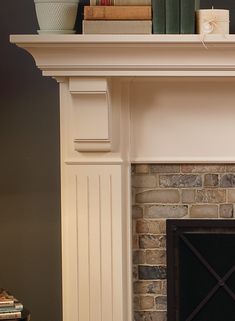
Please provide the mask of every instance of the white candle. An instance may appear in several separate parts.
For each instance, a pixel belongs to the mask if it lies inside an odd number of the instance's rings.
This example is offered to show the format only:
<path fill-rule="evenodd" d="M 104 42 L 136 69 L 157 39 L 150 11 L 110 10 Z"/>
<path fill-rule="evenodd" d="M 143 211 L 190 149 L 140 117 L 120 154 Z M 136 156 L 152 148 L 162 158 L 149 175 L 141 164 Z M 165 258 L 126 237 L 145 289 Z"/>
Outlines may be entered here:
<path fill-rule="evenodd" d="M 229 34 L 229 10 L 213 9 L 204 9 L 198 10 L 196 11 L 196 15 L 197 33 L 202 34 L 223 34 L 221 35 Z"/>

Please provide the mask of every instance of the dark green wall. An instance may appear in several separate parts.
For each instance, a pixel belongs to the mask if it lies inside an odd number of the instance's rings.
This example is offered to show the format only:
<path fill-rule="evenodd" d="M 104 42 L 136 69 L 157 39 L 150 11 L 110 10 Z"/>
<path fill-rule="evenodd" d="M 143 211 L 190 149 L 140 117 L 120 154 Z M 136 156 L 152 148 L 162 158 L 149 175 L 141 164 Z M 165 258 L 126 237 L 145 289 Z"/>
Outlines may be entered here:
<path fill-rule="evenodd" d="M 31 56 L 24 51 L 8 43 L 9 34 L 19 34 L 36 33 L 37 24 L 34 9 L 33 0 L 9 0 L 0 2 L 0 71 L 1 75 L 0 100 L 0 286 L 8 289 L 20 299 L 32 311 L 32 321 L 61 321 L 61 268 L 60 225 L 60 190 L 59 167 L 59 129 L 58 86 L 56 82 L 49 78 L 42 77 Z"/>
<path fill-rule="evenodd" d="M 36 33 L 37 25 L 34 9 L 33 0 L 9 0 L 0 2 L 0 67 L 1 76 L 0 103 L 0 244 L 0 286 L 9 289 L 32 311 L 32 321 L 61 321 L 61 263 L 60 230 L 60 190 L 59 167 L 59 129 L 58 86 L 56 82 L 49 78 L 42 77 L 31 56 L 21 49 L 9 44 L 9 34 L 21 34 Z M 235 0 L 202 0 L 202 7 L 209 7 L 213 4 L 217 8 L 229 8 L 231 12 L 231 32 L 235 33 Z"/>

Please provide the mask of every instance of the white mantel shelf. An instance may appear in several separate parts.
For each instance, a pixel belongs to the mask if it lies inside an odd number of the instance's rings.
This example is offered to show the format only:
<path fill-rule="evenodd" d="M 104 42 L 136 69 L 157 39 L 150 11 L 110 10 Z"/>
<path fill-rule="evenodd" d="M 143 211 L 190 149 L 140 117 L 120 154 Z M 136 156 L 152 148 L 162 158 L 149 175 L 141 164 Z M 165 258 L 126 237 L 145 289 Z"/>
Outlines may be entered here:
<path fill-rule="evenodd" d="M 28 51 L 33 55 L 37 65 L 43 72 L 44 76 L 160 76 L 235 76 L 235 35 L 208 35 L 203 38 L 201 35 L 12 35 L 10 40 Z"/>
<path fill-rule="evenodd" d="M 131 163 L 164 163 L 185 162 L 198 163 L 213 162 L 222 163 L 226 162 L 235 163 L 234 139 L 235 135 L 234 121 L 235 117 L 235 35 L 219 36 L 206 36 L 203 44 L 201 36 L 197 35 L 71 35 L 12 35 L 11 41 L 31 54 L 44 76 L 51 76 L 59 82 L 60 90 L 61 150 L 62 255 L 63 287 L 63 321 L 133 321 L 132 310 L 132 299 L 131 192 Z"/>

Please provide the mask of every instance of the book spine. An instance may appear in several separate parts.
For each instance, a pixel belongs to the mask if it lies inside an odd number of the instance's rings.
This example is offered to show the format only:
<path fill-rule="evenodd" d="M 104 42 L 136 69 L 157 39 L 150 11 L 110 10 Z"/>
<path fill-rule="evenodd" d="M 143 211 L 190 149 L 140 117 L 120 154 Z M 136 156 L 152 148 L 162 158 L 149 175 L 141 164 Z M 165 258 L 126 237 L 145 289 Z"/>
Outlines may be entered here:
<path fill-rule="evenodd" d="M 84 20 L 83 23 L 83 33 L 86 34 L 151 34 L 152 32 L 152 21 L 150 20 L 144 20 L 140 21 L 132 20 L 133 21 L 127 20 L 118 21 L 112 20 L 102 20 L 98 21 L 92 20 Z"/>
<path fill-rule="evenodd" d="M 151 6 L 128 6 L 130 7 L 124 6 L 86 6 L 84 9 L 84 19 L 87 20 L 151 20 Z"/>
<path fill-rule="evenodd" d="M 3 307 L 14 306 L 14 301 L 12 300 L 8 300 L 10 301 L 0 301 L 0 307 Z"/>
<path fill-rule="evenodd" d="M 15 312 L 24 310 L 23 309 L 23 305 L 20 303 L 15 304 L 14 306 L 4 307 L 0 307 L 0 313 L 11 312 Z"/>
<path fill-rule="evenodd" d="M 179 34 L 180 32 L 180 0 L 166 0 L 166 33 L 169 34 Z"/>
<path fill-rule="evenodd" d="M 166 4 L 165 5 L 165 0 L 152 0 L 152 11 L 153 29 L 153 33 L 156 34 L 165 34 L 166 32 L 166 12 L 165 8 Z"/>
<path fill-rule="evenodd" d="M 21 318 L 21 312 L 7 312 L 5 313 L 0 313 L 0 320 L 5 320 L 14 319 Z"/>
<path fill-rule="evenodd" d="M 180 33 L 183 34 L 194 34 L 195 32 L 195 0 L 181 0 L 180 13 Z"/>
<path fill-rule="evenodd" d="M 90 0 L 90 5 L 93 6 L 151 6 L 151 0 Z"/>

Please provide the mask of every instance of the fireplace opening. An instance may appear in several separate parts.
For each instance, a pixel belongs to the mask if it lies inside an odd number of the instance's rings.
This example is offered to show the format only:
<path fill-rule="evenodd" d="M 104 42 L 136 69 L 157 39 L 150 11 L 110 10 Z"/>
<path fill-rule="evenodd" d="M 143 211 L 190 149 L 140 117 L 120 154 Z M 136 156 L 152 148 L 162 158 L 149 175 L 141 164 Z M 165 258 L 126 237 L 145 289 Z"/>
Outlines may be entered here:
<path fill-rule="evenodd" d="M 168 321 L 204 321 L 208 320 L 219 321 L 235 321 L 235 225 L 234 221 L 220 220 L 167 220 L 167 275 Z"/>

